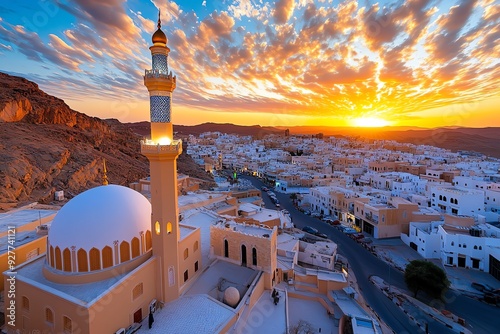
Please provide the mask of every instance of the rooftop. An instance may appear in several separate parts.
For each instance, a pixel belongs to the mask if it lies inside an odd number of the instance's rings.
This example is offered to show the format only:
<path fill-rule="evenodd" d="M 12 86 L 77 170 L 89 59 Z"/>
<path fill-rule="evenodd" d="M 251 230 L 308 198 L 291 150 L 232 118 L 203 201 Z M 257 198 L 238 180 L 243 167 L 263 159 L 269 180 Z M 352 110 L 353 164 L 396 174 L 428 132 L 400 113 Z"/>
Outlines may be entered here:
<path fill-rule="evenodd" d="M 21 210 L 17 210 L 11 211 L 4 213 L 0 213 L 0 234 L 6 233 L 9 226 L 13 226 L 18 228 L 24 225 L 49 216 L 54 214 L 59 211 L 53 210 L 24 209 Z"/>
<path fill-rule="evenodd" d="M 208 333 L 219 333 L 222 329 L 235 314 L 235 310 L 215 300 L 211 297 L 207 295 L 190 295 L 188 296 L 183 296 L 176 300 L 167 304 L 161 309 L 154 314 L 154 323 L 151 331 L 147 326 L 143 326 L 135 333 L 165 333 L 188 334 L 196 333 L 199 334 Z"/>

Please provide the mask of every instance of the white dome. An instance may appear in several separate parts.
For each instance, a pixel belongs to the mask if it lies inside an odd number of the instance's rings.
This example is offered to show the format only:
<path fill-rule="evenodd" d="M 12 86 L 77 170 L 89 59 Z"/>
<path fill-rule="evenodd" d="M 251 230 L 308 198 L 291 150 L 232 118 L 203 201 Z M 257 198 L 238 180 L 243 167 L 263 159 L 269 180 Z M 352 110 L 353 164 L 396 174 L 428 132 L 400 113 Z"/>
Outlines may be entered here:
<path fill-rule="evenodd" d="M 113 241 L 126 241 L 130 243 L 134 237 L 140 238 L 140 233 L 151 229 L 151 204 L 143 195 L 132 189 L 123 186 L 113 185 L 107 185 L 93 188 L 80 194 L 69 201 L 56 215 L 49 230 L 48 237 L 49 242 L 54 248 L 58 246 L 61 250 L 75 246 L 77 250 L 81 248 L 88 251 L 93 247 L 100 249 L 106 246 L 113 247 Z"/>
<path fill-rule="evenodd" d="M 238 303 L 240 299 L 240 294 L 237 288 L 230 286 L 232 287 L 228 287 L 224 292 L 224 302 L 228 305 L 232 307 L 235 307 Z"/>

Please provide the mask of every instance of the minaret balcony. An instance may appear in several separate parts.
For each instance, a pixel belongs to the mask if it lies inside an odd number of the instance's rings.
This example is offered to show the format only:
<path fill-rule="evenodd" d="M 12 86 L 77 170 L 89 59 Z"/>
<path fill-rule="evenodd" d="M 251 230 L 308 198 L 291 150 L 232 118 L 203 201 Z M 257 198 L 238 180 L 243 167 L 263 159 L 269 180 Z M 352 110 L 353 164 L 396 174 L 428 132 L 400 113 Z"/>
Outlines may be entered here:
<path fill-rule="evenodd" d="M 166 73 L 162 71 L 156 70 L 145 70 L 144 81 L 145 86 L 147 87 L 149 91 L 158 90 L 162 90 L 172 92 L 176 87 L 176 76 L 173 75 L 172 72 Z"/>
<path fill-rule="evenodd" d="M 163 142 L 156 143 L 151 140 L 141 140 L 141 153 L 145 155 L 150 154 L 174 153 L 179 154 L 182 152 L 182 140 L 175 140 Z"/>

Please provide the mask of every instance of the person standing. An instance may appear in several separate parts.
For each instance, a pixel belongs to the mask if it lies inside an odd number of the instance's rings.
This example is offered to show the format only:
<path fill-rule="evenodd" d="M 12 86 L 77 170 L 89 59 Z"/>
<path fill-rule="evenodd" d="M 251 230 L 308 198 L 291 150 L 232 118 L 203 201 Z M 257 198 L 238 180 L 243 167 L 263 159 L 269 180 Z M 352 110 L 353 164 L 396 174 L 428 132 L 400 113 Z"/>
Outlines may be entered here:
<path fill-rule="evenodd" d="M 148 320 L 149 329 L 151 329 L 154 322 L 154 319 L 153 314 L 150 310 Z"/>

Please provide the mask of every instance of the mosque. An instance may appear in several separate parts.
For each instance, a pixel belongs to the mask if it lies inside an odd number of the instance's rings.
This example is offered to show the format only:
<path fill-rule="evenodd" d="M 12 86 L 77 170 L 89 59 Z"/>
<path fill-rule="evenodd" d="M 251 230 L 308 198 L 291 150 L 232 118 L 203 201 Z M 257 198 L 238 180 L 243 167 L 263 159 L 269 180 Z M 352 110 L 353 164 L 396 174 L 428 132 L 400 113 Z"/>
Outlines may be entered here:
<path fill-rule="evenodd" d="M 15 294 L 5 289 L 5 315 L 6 331 L 10 333 L 127 333 L 134 330 L 134 324 L 147 323 L 148 317 L 156 317 L 156 327 L 161 314 L 165 327 L 157 332 L 184 333 L 226 333 L 241 318 L 245 308 L 251 308 L 262 294 L 293 273 L 292 267 L 285 268 L 277 262 L 278 227 L 221 221 L 216 216 L 210 227 L 209 245 L 202 244 L 202 232 L 200 227 L 180 223 L 177 184 L 177 159 L 182 150 L 182 141 L 174 139 L 171 115 L 172 94 L 176 86 L 176 78 L 169 69 L 167 39 L 158 20 L 158 28 L 151 38 L 152 70 L 145 70 L 144 81 L 150 96 L 151 138 L 141 142 L 141 153 L 150 160 L 150 201 L 140 193 L 128 187 L 106 184 L 89 190 L 73 198 L 55 215 L 47 239 L 47 252 L 16 267 Z M 317 285 L 322 293 L 347 286 L 342 274 L 333 278 L 318 278 Z M 207 249 L 212 261 L 208 264 L 201 247 Z M 8 275 L 4 274 L 5 285 L 11 284 Z M 15 305 L 10 312 L 8 305 Z M 297 242 L 291 248 L 299 248 Z"/>

